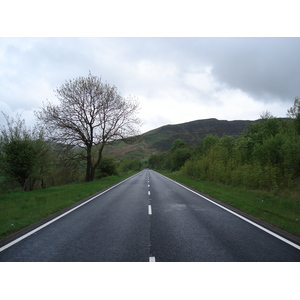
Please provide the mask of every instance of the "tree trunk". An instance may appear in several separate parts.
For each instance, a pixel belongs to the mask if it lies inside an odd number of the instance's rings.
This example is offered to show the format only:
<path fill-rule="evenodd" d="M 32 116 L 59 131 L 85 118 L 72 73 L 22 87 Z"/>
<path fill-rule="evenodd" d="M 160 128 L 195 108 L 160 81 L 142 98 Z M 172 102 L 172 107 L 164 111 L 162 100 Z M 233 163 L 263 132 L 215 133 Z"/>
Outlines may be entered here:
<path fill-rule="evenodd" d="M 93 181 L 95 176 L 95 173 L 97 166 L 95 165 L 91 167 L 91 174 L 90 175 L 91 181 Z"/>
<path fill-rule="evenodd" d="M 105 144 L 103 144 L 100 148 L 98 153 L 98 157 L 97 161 L 93 166 L 92 161 L 92 149 L 90 148 L 87 149 L 87 160 L 86 177 L 86 182 L 93 181 L 94 179 L 96 170 L 100 163 L 102 159 L 102 152 Z"/>
<path fill-rule="evenodd" d="M 86 172 L 86 176 L 85 181 L 88 182 L 92 181 L 93 180 L 92 175 L 92 147 L 88 146 L 87 149 L 87 159 Z"/>
<path fill-rule="evenodd" d="M 22 187 L 23 192 L 24 191 L 27 191 L 28 190 L 27 187 L 27 179 L 26 178 L 22 178 L 18 180 L 18 181 Z"/>

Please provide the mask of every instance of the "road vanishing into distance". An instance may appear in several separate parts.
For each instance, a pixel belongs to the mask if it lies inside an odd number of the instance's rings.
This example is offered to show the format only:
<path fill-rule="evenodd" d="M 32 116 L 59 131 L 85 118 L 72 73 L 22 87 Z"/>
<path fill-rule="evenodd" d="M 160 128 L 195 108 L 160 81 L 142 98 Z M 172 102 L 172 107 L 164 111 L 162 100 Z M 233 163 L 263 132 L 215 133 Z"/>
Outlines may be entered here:
<path fill-rule="evenodd" d="M 215 203 L 195 192 L 167 178 L 156 172 L 146 169 L 113 187 L 99 194 L 71 210 L 0 248 L 0 261 L 79 262 L 215 262 L 227 261 L 231 262 L 276 261 L 300 261 L 300 246 L 272 234 L 233 212 Z"/>

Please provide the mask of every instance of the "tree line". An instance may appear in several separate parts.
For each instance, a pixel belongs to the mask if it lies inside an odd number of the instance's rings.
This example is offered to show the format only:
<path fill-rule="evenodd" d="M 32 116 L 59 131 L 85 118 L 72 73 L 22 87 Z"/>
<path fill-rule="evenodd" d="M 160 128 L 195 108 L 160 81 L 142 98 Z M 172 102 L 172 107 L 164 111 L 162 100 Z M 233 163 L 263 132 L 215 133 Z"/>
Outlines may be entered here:
<path fill-rule="evenodd" d="M 207 180 L 232 185 L 236 185 L 250 188 L 267 189 L 276 192 L 281 189 L 291 187 L 295 179 L 300 177 L 300 101 L 298 97 L 294 101 L 294 106 L 289 109 L 287 114 L 289 119 L 283 120 L 274 117 L 268 112 L 263 114 L 259 122 L 251 124 L 240 137 L 227 136 L 219 137 L 216 135 L 209 135 L 192 147 L 181 140 L 176 140 L 169 151 L 163 153 L 152 155 L 149 159 L 149 167 L 160 170 L 177 171 L 184 175 L 190 176 L 199 180 Z"/>

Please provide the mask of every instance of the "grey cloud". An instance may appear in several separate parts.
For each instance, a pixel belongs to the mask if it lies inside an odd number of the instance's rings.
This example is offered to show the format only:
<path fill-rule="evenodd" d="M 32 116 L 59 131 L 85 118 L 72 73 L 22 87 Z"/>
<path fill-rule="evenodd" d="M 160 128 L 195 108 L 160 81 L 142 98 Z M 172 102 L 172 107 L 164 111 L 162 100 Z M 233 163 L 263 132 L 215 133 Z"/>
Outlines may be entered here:
<path fill-rule="evenodd" d="M 256 98 L 259 101 L 268 101 L 272 100 L 285 101 L 290 101 L 299 94 L 300 68 L 300 38 L 156 38 L 150 39 L 132 39 L 132 58 L 135 54 L 141 59 L 146 58 L 154 60 L 161 63 L 172 62 L 178 67 L 178 76 L 183 75 L 193 69 L 209 65 L 213 67 L 212 73 L 221 84 L 225 84 L 232 88 L 240 89 Z M 126 42 L 131 43 L 129 38 Z"/>
<path fill-rule="evenodd" d="M 227 84 L 231 87 L 240 89 L 253 96 L 260 101 L 278 100 L 285 101 L 290 101 L 299 94 L 300 64 L 300 57 L 298 54 L 300 51 L 300 38 L 233 38 L 229 39 L 221 38 L 219 39 L 214 39 L 212 45 L 214 48 L 209 56 L 213 66 L 213 73 L 218 80 Z"/>
<path fill-rule="evenodd" d="M 212 74 L 215 78 L 222 86 L 226 85 L 230 88 L 239 89 L 255 98 L 258 101 L 266 102 L 271 101 L 291 102 L 299 92 L 300 68 L 300 38 L 128 38 L 130 39 L 111 39 L 111 45 L 119 46 L 117 59 L 125 59 L 128 65 L 144 60 L 151 60 L 158 64 L 166 65 L 169 63 L 176 65 L 177 71 L 176 84 L 178 84 L 186 74 L 196 69 L 200 69 L 206 66 L 212 66 Z M 126 67 L 119 70 L 114 76 L 126 77 Z M 147 82 L 139 82 L 147 88 Z M 169 79 L 175 81 L 175 77 Z M 120 81 L 125 81 L 120 78 Z M 134 79 L 139 81 L 139 78 Z"/>

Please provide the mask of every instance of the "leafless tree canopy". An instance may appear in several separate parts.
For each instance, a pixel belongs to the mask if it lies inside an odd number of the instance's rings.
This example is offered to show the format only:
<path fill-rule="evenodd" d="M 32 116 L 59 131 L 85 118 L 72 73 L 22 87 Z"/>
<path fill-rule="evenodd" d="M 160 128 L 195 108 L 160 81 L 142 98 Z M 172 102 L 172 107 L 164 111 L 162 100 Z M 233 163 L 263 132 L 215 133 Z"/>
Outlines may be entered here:
<path fill-rule="evenodd" d="M 101 78 L 94 76 L 90 73 L 88 77 L 81 77 L 68 81 L 55 91 L 57 97 L 60 101 L 60 105 L 55 105 L 48 102 L 41 110 L 36 113 L 38 119 L 45 124 L 53 140 L 62 143 L 76 145 L 86 150 L 87 168 L 86 177 L 86 181 L 91 181 L 94 177 L 95 170 L 101 161 L 103 148 L 106 144 L 115 140 L 126 138 L 139 134 L 137 129 L 140 122 L 136 115 L 138 108 L 138 101 L 133 97 L 123 98 L 118 92 L 117 88 L 106 83 L 102 83 Z M 92 153 L 96 149 L 97 155 L 93 157 Z"/>

